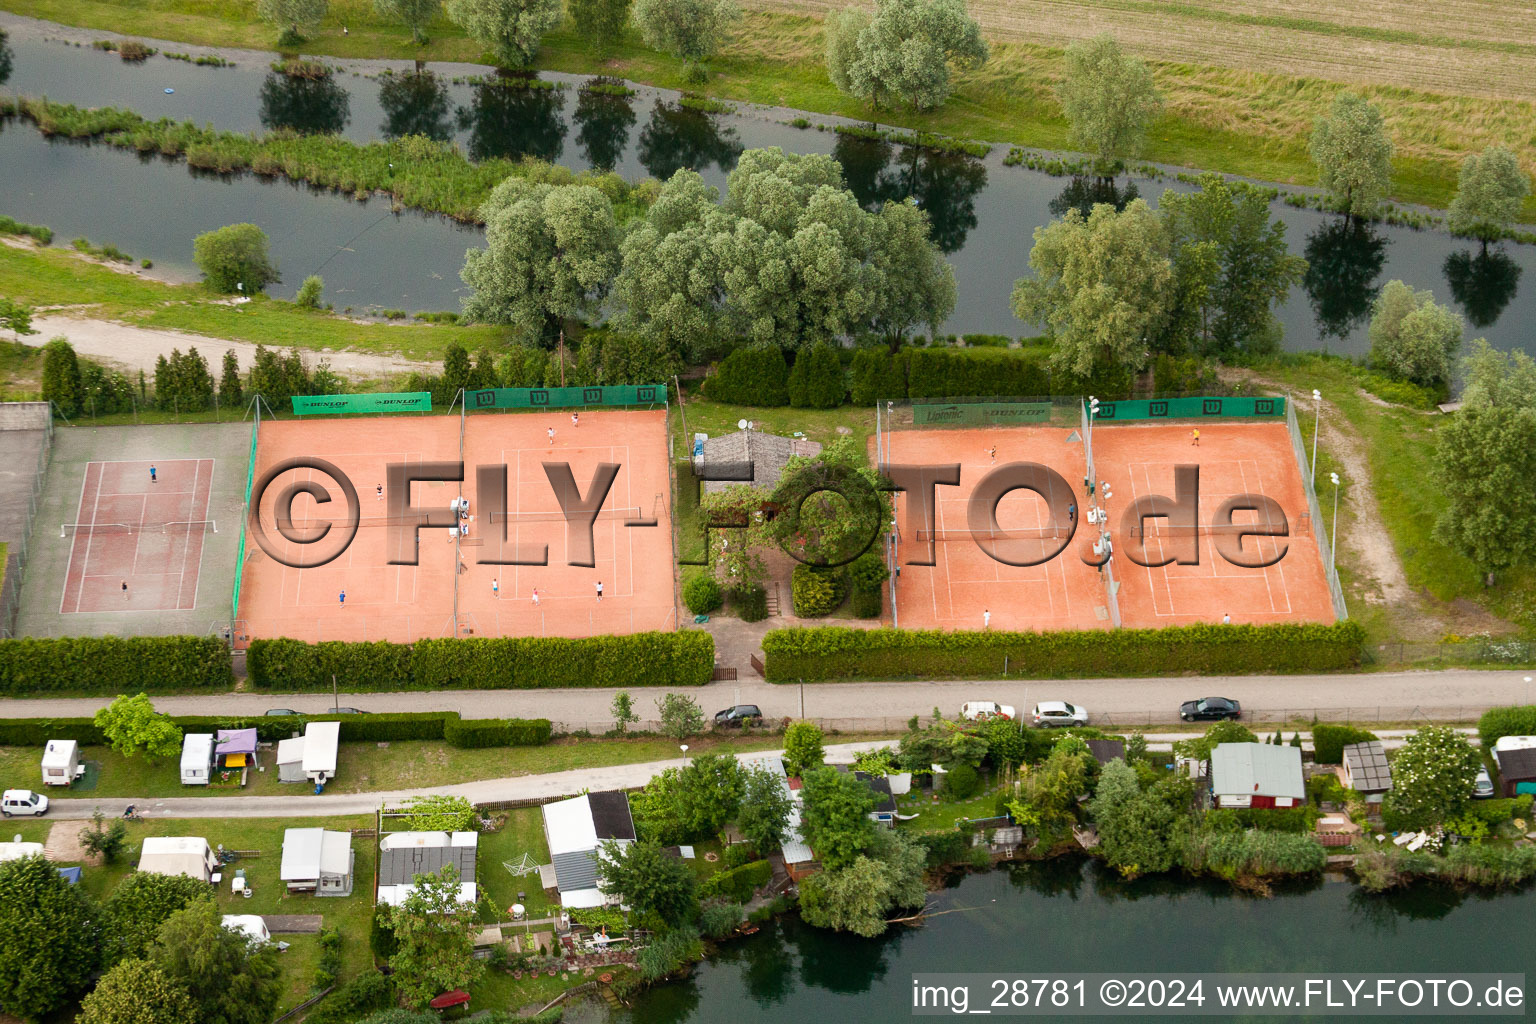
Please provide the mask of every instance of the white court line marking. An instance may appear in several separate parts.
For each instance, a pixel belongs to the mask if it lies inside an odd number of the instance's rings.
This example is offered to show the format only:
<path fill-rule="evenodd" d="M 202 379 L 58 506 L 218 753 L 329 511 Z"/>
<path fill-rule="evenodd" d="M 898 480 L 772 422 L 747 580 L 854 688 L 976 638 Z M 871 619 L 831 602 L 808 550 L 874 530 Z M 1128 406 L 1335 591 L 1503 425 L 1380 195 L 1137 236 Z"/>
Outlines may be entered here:
<path fill-rule="evenodd" d="M 69 576 L 72 571 L 75 554 L 78 548 L 78 535 L 71 539 L 70 556 L 67 565 L 65 578 L 66 582 L 60 605 L 60 614 L 66 614 L 65 606 L 69 597 L 69 588 L 68 584 Z M 89 480 L 92 467 L 98 464 L 94 462 L 89 462 L 86 467 L 85 472 L 82 477 L 81 492 L 76 504 L 76 513 L 77 519 L 83 504 L 83 498 L 87 484 Z M 88 552 L 90 537 L 89 532 L 86 538 L 87 554 L 82 569 L 82 591 L 84 579 L 89 569 L 89 557 Z M 79 613 L 80 596 L 77 592 L 74 611 Z"/>
<path fill-rule="evenodd" d="M 213 484 L 216 475 L 217 459 L 208 459 L 200 461 L 208 462 L 210 469 L 210 479 L 208 491 L 204 501 L 203 510 L 201 518 L 207 518 L 207 513 L 212 500 Z M 206 534 L 204 534 L 204 540 L 199 549 L 199 555 L 197 572 L 194 578 L 194 591 L 191 608 L 195 610 L 201 579 L 201 559 L 206 546 Z M 196 501 L 195 493 L 192 501 Z"/>
<path fill-rule="evenodd" d="M 1272 566 L 1277 570 L 1280 580 L 1281 591 L 1285 598 L 1285 614 L 1294 614 L 1294 606 L 1289 593 L 1289 585 L 1285 575 L 1283 557 Z M 1265 493 L 1261 465 L 1253 459 L 1256 478 L 1259 480 L 1260 494 Z M 1264 569 L 1266 584 L 1269 580 L 1269 566 Z M 1294 543 L 1293 539 L 1287 546 L 1287 555 Z"/>
<path fill-rule="evenodd" d="M 191 528 L 189 525 L 188 530 L 187 544 L 184 544 L 178 583 L 175 608 L 180 610 L 182 594 L 184 587 L 187 555 L 190 547 L 190 532 Z M 196 483 L 200 479 L 201 465 L 201 459 L 194 464 L 194 480 L 193 499 L 187 506 L 187 517 L 190 521 L 193 517 L 191 513 L 195 510 L 195 501 Z"/>

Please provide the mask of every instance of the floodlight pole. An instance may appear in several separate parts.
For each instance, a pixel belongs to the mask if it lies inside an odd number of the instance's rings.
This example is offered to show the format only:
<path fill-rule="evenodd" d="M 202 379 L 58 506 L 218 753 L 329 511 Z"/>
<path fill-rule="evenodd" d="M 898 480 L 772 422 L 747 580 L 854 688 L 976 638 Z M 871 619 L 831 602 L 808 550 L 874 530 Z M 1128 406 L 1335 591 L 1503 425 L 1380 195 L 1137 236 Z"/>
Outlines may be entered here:
<path fill-rule="evenodd" d="M 1336 574 L 1336 541 L 1337 519 L 1339 484 L 1339 477 L 1337 473 L 1330 473 L 1331 479 L 1335 489 L 1335 495 L 1330 543 L 1330 556 L 1331 562 L 1330 569 Z"/>
<path fill-rule="evenodd" d="M 1315 389 L 1312 392 L 1315 410 L 1314 439 L 1310 469 L 1312 483 L 1315 483 L 1318 435 L 1320 430 L 1321 406 L 1321 396 L 1319 390 Z"/>

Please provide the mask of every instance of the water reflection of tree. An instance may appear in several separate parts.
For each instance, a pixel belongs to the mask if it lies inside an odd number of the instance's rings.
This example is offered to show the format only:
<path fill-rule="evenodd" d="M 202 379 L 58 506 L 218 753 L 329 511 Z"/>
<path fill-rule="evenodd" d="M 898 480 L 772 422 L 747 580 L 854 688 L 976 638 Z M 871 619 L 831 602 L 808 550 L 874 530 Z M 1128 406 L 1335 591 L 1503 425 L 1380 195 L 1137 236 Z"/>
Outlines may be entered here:
<path fill-rule="evenodd" d="M 457 114 L 459 127 L 470 132 L 468 147 L 471 159 L 482 160 L 493 157 L 520 158 L 526 156 L 553 162 L 561 155 L 566 127 L 562 117 L 564 95 L 561 90 L 525 88 L 516 85 L 493 82 L 476 86 L 472 107 L 460 107 Z"/>
<path fill-rule="evenodd" d="M 701 170 L 713 163 L 722 171 L 732 170 L 743 149 L 734 127 L 721 125 L 714 115 L 663 102 L 657 99 L 650 119 L 639 135 L 639 161 L 653 177 L 666 181 L 679 169 Z"/>
<path fill-rule="evenodd" d="M 379 101 L 386 117 L 379 130 L 386 138 L 398 138 L 410 135 L 423 135 L 438 141 L 446 141 L 452 137 L 453 128 L 451 104 L 446 81 L 428 70 L 417 73 L 386 76 L 380 84 Z"/>
<path fill-rule="evenodd" d="M 0 29 L 0 85 L 6 84 L 12 72 L 14 64 L 14 56 L 9 44 L 7 34 Z"/>
<path fill-rule="evenodd" d="M 1368 317 L 1379 288 L 1376 281 L 1385 263 L 1386 240 L 1367 223 L 1329 218 L 1308 236 L 1304 252 L 1309 264 L 1303 282 L 1321 334 L 1342 339 Z"/>
<path fill-rule="evenodd" d="M 268 129 L 288 128 L 303 134 L 338 134 L 346 127 L 350 116 L 349 93 L 330 77 L 316 79 L 283 75 L 272 71 L 266 77 L 260 90 L 260 121 Z"/>
<path fill-rule="evenodd" d="M 1049 202 L 1048 206 L 1053 216 L 1062 217 L 1069 209 L 1077 209 L 1085 218 L 1091 214 L 1092 207 L 1099 204 L 1110 204 L 1117 210 L 1121 210 L 1141 194 L 1134 182 L 1128 182 L 1124 188 L 1118 188 L 1113 179 L 1090 178 L 1076 175 L 1061 192 Z"/>
<path fill-rule="evenodd" d="M 1409 886 L 1381 893 L 1371 893 L 1357 886 L 1350 892 L 1348 901 L 1351 912 L 1370 924 L 1376 932 L 1395 933 L 1402 920 L 1442 920 L 1461 905 L 1468 895 L 1452 886 L 1421 880 Z"/>
<path fill-rule="evenodd" d="M 573 120 L 577 128 L 576 140 L 589 164 L 597 170 L 611 171 L 618 163 L 626 146 L 630 129 L 637 118 L 628 97 L 583 90 L 579 92 Z"/>
<path fill-rule="evenodd" d="M 944 253 L 952 253 L 963 247 L 969 231 L 976 226 L 975 198 L 987 185 L 986 167 L 976 158 L 963 154 L 941 153 L 917 147 L 897 147 L 886 141 L 839 134 L 832 154 L 843 167 L 845 181 L 862 206 L 873 211 L 886 202 L 914 198 L 928 214 L 933 239 Z"/>
<path fill-rule="evenodd" d="M 1474 327 L 1485 328 L 1496 322 L 1505 308 L 1514 298 L 1523 268 L 1502 251 L 1484 248 L 1477 253 L 1462 251 L 1451 253 L 1444 262 L 1443 269 L 1453 297 L 1466 313 L 1467 318 Z"/>
<path fill-rule="evenodd" d="M 889 954 L 897 949 L 909 931 L 900 927 L 893 928 L 878 938 L 861 939 L 796 923 L 786 925 L 787 934 L 798 950 L 801 964 L 800 980 L 804 986 L 819 988 L 832 992 L 854 994 L 865 992 L 887 975 Z"/>
<path fill-rule="evenodd" d="M 717 964 L 731 964 L 740 966 L 747 993 L 758 1005 L 765 1008 L 782 1002 L 794 989 L 798 971 L 793 949 L 779 926 L 769 926 L 754 938 L 723 944 L 713 961 Z"/>
<path fill-rule="evenodd" d="M 1085 859 L 1073 857 L 1058 857 L 1039 862 L 1007 865 L 1007 875 L 1009 884 L 1012 888 L 1031 891 L 1047 897 L 1064 896 L 1074 901 L 1078 900 L 1085 881 L 1084 873 Z"/>

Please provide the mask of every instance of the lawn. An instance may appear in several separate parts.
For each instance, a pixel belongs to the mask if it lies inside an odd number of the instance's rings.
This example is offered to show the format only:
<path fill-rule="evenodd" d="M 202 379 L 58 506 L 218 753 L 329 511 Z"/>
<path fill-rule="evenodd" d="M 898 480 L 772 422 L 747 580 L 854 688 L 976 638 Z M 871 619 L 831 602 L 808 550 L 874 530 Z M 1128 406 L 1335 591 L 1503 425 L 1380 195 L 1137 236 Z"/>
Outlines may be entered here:
<path fill-rule="evenodd" d="M 940 800 L 934 801 L 930 791 L 915 788 L 908 795 L 897 798 L 898 812 L 903 815 L 918 814 L 916 819 L 901 822 L 899 827 L 916 832 L 946 831 L 954 827 L 956 820 L 962 818 L 984 818 L 994 816 L 998 792 L 989 785 L 980 793 L 965 800 L 955 801 L 940 793 Z"/>
<path fill-rule="evenodd" d="M 479 850 L 478 881 L 489 894 L 492 901 L 504 914 L 510 915 L 509 907 L 520 901 L 526 908 L 528 917 L 534 919 L 546 916 L 555 905 L 544 893 L 538 873 L 515 877 L 503 864 L 519 862 L 526 852 L 537 863 L 548 863 L 550 859 L 544 831 L 541 809 L 535 806 L 500 812 L 508 815 L 508 822 L 499 832 L 481 835 Z"/>

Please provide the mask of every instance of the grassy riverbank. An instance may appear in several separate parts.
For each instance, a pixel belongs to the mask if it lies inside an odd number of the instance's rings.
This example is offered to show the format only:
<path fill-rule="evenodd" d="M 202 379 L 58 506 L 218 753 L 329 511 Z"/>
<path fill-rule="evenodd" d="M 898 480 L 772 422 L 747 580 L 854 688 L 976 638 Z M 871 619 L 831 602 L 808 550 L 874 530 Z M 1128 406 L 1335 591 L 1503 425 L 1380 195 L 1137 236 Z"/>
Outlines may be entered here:
<path fill-rule="evenodd" d="M 1158 58 L 1159 46 L 1148 47 L 1159 86 L 1168 98 L 1167 113 L 1152 130 L 1147 159 L 1299 184 L 1316 180 L 1306 149 L 1311 126 L 1343 85 L 1285 69 L 1312 64 L 1258 59 L 1234 68 L 1217 65 L 1225 42 L 1246 44 L 1259 31 L 1308 29 L 1314 51 L 1358 64 L 1361 77 L 1377 74 L 1381 62 L 1340 52 L 1359 38 L 1380 45 L 1437 46 L 1462 58 L 1489 48 L 1498 60 L 1523 60 L 1521 44 L 1478 39 L 1402 38 L 1369 26 L 1249 25 L 1253 18 L 1208 11 L 1191 22 L 1212 64 Z M 1529 100 L 1453 94 L 1446 86 L 1463 87 L 1467 77 L 1421 74 L 1403 60 L 1397 81 L 1353 85 L 1382 108 L 1398 150 L 1391 199 L 1444 207 L 1454 193 L 1459 160 L 1495 141 L 1529 154 L 1529 125 L 1536 121 L 1536 104 Z M 1007 41 L 996 44 L 986 67 L 960 76 L 951 102 L 933 114 L 879 112 L 884 123 L 997 142 L 1056 149 L 1066 147 L 1066 123 L 1051 91 L 1063 64 L 1060 48 Z M 874 114 L 867 105 L 838 94 L 825 75 L 820 18 L 782 11 L 749 10 L 730 44 L 711 64 L 715 74 L 701 91 L 714 96 L 861 118 Z M 276 34 L 257 19 L 251 1 L 214 5 L 195 0 L 0 0 L 5 10 L 118 35 L 138 35 L 200 45 L 270 49 Z M 303 44 L 304 53 L 341 57 L 480 61 L 480 48 L 443 17 L 431 26 L 428 46 L 412 47 L 407 33 L 375 15 L 370 0 L 334 0 L 327 21 Z M 615 74 L 667 88 L 686 88 L 681 62 L 642 47 L 634 30 L 607 60 L 595 56 L 568 26 L 547 36 L 537 66 L 564 72 Z M 1524 220 L 1536 222 L 1535 195 L 1525 202 Z M 1142 34 L 1121 34 L 1140 53 Z M 1110 25 L 1120 4 L 1103 3 Z"/>

